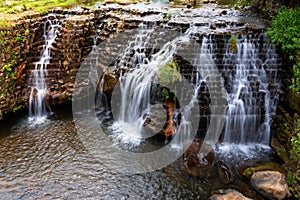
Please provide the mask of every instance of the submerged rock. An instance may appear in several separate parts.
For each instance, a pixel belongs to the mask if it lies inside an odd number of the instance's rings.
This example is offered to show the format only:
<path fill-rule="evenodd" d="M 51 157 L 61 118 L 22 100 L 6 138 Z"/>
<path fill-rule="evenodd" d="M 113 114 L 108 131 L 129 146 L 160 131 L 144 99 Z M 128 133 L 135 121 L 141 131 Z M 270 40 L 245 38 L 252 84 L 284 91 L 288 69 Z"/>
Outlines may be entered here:
<path fill-rule="evenodd" d="M 287 183 L 286 184 L 285 176 L 281 173 L 277 171 L 258 171 L 260 172 L 255 172 L 251 178 L 251 184 L 255 189 L 257 191 L 264 196 L 270 199 L 279 200 L 284 199 L 286 196 L 290 196 Z"/>
<path fill-rule="evenodd" d="M 210 200 L 251 200 L 251 199 L 244 196 L 244 195 L 237 191 L 235 190 L 229 189 L 227 190 L 219 190 L 219 193 L 221 194 L 216 194 L 210 197 Z"/>
<path fill-rule="evenodd" d="M 224 182 L 222 183 L 228 184 L 232 182 L 233 182 L 234 178 L 233 179 L 233 174 L 229 166 L 224 163 L 225 162 L 219 161 L 218 162 L 218 172 L 220 179 Z"/>

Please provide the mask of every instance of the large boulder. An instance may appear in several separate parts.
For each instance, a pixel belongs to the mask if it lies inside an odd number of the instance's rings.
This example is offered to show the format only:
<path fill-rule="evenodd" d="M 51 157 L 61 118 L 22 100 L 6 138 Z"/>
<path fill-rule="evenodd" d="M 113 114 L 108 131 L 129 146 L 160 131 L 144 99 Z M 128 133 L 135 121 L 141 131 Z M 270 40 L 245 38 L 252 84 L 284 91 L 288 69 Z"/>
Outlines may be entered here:
<path fill-rule="evenodd" d="M 210 197 L 210 200 L 251 200 L 251 199 L 244 196 L 244 195 L 237 191 L 230 189 L 226 190 L 220 190 L 220 194 L 216 194 Z"/>
<path fill-rule="evenodd" d="M 285 197 L 290 195 L 289 193 L 288 186 L 285 179 L 285 176 L 281 173 L 277 171 L 258 171 L 253 174 L 251 178 L 251 184 L 257 192 L 270 199 L 279 200 L 284 199 Z"/>

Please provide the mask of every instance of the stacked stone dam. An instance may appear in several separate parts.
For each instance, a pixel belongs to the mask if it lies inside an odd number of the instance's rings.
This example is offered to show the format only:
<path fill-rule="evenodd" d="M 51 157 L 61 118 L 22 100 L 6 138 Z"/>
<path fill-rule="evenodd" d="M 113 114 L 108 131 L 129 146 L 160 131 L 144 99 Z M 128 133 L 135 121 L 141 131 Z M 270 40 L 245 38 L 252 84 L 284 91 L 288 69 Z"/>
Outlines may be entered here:
<path fill-rule="evenodd" d="M 192 14 L 181 14 L 179 16 L 168 19 L 165 14 L 169 11 L 150 9 L 142 10 L 129 8 L 113 7 L 102 7 L 95 10 L 83 9 L 75 11 L 63 10 L 53 10 L 49 12 L 56 14 L 56 17 L 62 21 L 62 27 L 59 31 L 58 35 L 51 51 L 52 58 L 49 65 L 47 66 L 48 72 L 46 79 L 48 87 L 46 102 L 51 105 L 63 103 L 71 99 L 74 88 L 74 83 L 77 71 L 82 63 L 95 45 L 105 42 L 99 54 L 100 58 L 108 61 L 104 63 L 113 63 L 119 55 L 120 49 L 125 49 L 128 42 L 134 38 L 134 31 L 142 22 L 147 23 L 151 23 L 165 28 L 166 31 L 174 29 L 183 32 L 190 27 L 190 23 L 185 20 L 189 17 L 194 20 L 193 24 L 200 28 L 196 34 L 200 44 L 202 36 L 208 34 L 213 35 L 215 61 L 225 81 L 225 86 L 230 88 L 230 83 L 226 83 L 226 75 L 234 73 L 230 64 L 225 64 L 221 62 L 225 50 L 225 46 L 232 34 L 242 35 L 246 33 L 253 35 L 258 35 L 263 31 L 264 26 L 260 24 L 247 22 L 246 18 L 242 19 L 226 19 L 226 15 L 233 11 L 214 10 L 216 16 L 220 18 L 213 21 L 206 21 L 204 16 Z M 1 112 L 11 112 L 16 106 L 21 105 L 28 106 L 28 102 L 30 90 L 28 84 L 30 73 L 34 68 L 34 63 L 38 61 L 44 44 L 43 33 L 44 24 L 46 21 L 46 16 L 35 16 L 35 18 L 24 20 L 20 20 L 13 30 L 13 35 L 20 34 L 24 35 L 25 30 L 29 30 L 25 41 L 12 42 L 9 46 L 10 49 L 16 51 L 18 56 L 15 60 L 13 71 L 17 72 L 17 77 L 7 81 L 1 87 L 9 87 L 11 91 L 3 93 L 1 97 Z M 201 106 L 204 113 L 209 113 L 208 109 L 204 104 L 209 105 L 209 99 L 205 92 L 201 92 Z M 183 66 L 181 71 L 185 77 L 192 77 L 192 68 Z M 118 37 L 118 33 L 123 33 L 122 42 L 117 44 L 109 42 L 111 38 Z M 268 70 L 268 74 L 270 83 L 277 72 L 271 65 Z M 1 57 L 4 62 L 1 67 L 11 59 L 8 54 L 2 53 Z M 256 40 L 258 45 L 262 46 L 262 40 L 258 37 Z M 263 58 L 265 53 L 262 48 L 259 56 Z M 7 73 L 2 70 L 2 76 L 3 80 Z M 274 81 L 275 85 L 270 89 L 277 88 L 277 82 Z M 98 66 L 104 68 L 108 66 Z M 256 83 L 252 79 L 254 86 Z"/>

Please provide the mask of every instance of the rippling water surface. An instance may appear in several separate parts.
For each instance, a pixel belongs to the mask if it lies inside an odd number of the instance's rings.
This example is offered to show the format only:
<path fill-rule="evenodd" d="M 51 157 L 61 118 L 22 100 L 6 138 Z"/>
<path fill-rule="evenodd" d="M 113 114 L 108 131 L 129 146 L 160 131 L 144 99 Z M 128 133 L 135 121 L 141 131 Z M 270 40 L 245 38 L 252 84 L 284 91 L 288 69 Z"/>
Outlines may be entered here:
<path fill-rule="evenodd" d="M 101 160 L 94 159 L 83 146 L 77 135 L 75 127 L 72 118 L 72 114 L 70 108 L 66 111 L 58 111 L 43 124 L 32 126 L 28 123 L 27 115 L 1 124 L 0 149 L 0 199 L 76 199 L 80 198 L 89 199 L 208 199 L 214 189 L 238 187 L 247 187 L 247 184 L 237 179 L 232 185 L 223 185 L 215 173 L 205 175 L 198 177 L 189 176 L 182 168 L 181 158 L 167 167 L 151 173 L 129 175 L 119 174 L 114 172 L 102 164 Z M 110 154 L 103 157 L 109 159 Z"/>

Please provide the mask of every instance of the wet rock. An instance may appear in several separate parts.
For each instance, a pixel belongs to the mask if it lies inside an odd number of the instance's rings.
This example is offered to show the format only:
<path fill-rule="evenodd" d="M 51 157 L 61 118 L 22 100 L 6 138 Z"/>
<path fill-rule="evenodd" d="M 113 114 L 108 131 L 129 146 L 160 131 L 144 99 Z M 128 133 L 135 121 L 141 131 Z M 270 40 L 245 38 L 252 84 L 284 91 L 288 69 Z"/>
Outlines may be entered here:
<path fill-rule="evenodd" d="M 118 75 L 113 73 L 113 72 L 108 71 L 104 73 L 103 76 L 103 92 L 112 92 L 115 86 L 118 81 Z"/>
<path fill-rule="evenodd" d="M 251 178 L 251 184 L 255 189 L 257 191 L 264 196 L 270 199 L 279 200 L 284 199 L 285 197 L 290 195 L 289 193 L 288 186 L 285 180 L 285 176 L 281 173 L 276 171 L 258 171 L 260 172 L 255 172 Z"/>
<path fill-rule="evenodd" d="M 17 80 L 20 84 L 24 84 L 25 83 L 22 76 L 23 72 L 23 70 L 24 70 L 26 66 L 26 62 L 22 62 L 18 67 L 17 73 L 16 74 Z"/>
<path fill-rule="evenodd" d="M 210 25 L 210 29 L 216 30 L 215 29 L 217 28 L 216 24 L 212 24 Z"/>
<path fill-rule="evenodd" d="M 144 124 L 143 124 L 145 131 L 152 133 L 151 135 L 158 134 L 156 133 L 161 133 L 167 119 L 166 120 L 165 110 L 162 106 L 161 104 L 154 104 L 156 105 L 151 105 L 151 113 L 145 113 L 143 116 Z"/>
<path fill-rule="evenodd" d="M 187 167 L 193 167 L 199 165 L 205 165 L 212 164 L 215 158 L 215 154 L 212 148 L 210 150 L 208 146 L 209 145 L 203 145 L 203 143 L 201 142 L 196 142 L 195 141 L 188 143 L 185 147 L 185 151 L 183 155 L 183 159 L 184 163 Z M 207 149 L 202 149 L 202 151 L 207 152 L 205 151 L 209 152 L 202 158 L 200 156 L 199 152 L 202 147 Z"/>
<path fill-rule="evenodd" d="M 175 122 L 173 120 L 173 110 L 175 106 L 175 102 L 172 100 L 167 100 L 166 104 L 168 109 L 167 110 L 168 115 L 167 126 L 164 131 L 164 135 L 167 137 L 168 137 L 174 134 L 175 130 Z"/>
<path fill-rule="evenodd" d="M 101 4 L 105 5 L 107 4 L 111 4 L 115 3 L 115 0 L 106 0 Z"/>
<path fill-rule="evenodd" d="M 233 174 L 229 166 L 227 165 L 222 161 L 218 161 L 218 172 L 219 176 L 223 183 L 228 184 L 232 182 L 233 182 L 234 178 L 233 179 Z"/>
<path fill-rule="evenodd" d="M 245 161 L 239 164 L 237 168 L 238 173 L 244 177 L 250 180 L 250 179 L 255 172 L 262 171 L 270 170 L 271 171 L 278 171 L 283 172 L 282 168 L 280 165 L 280 164 L 270 161 L 266 161 L 266 162 L 254 160 L 248 160 L 250 161 Z"/>
<path fill-rule="evenodd" d="M 69 96 L 68 96 L 67 92 L 62 92 L 64 93 L 58 93 L 52 94 L 51 99 L 51 105 L 56 105 L 61 104 L 67 101 Z"/>
<path fill-rule="evenodd" d="M 58 83 L 61 85 L 65 84 L 64 83 L 64 80 L 60 79 L 59 81 L 58 79 Z"/>
<path fill-rule="evenodd" d="M 183 160 L 182 169 L 190 175 L 200 177 L 209 177 L 216 176 L 216 171 L 214 167 L 213 168 L 212 163 L 215 157 L 215 154 L 213 150 L 208 149 L 209 153 L 203 158 L 202 159 L 199 153 L 202 145 L 202 142 L 198 142 L 192 141 L 194 142 L 189 142 L 185 147 L 185 151 L 183 156 Z M 205 149 L 206 145 L 204 145 Z"/>
<path fill-rule="evenodd" d="M 133 3 L 137 3 L 135 1 L 129 0 L 118 0 L 117 3 L 121 5 L 128 5 Z"/>
<path fill-rule="evenodd" d="M 226 15 L 227 14 L 227 10 L 222 10 L 220 14 L 221 15 Z"/>
<path fill-rule="evenodd" d="M 235 190 L 230 189 L 226 190 L 219 190 L 219 194 L 216 194 L 210 197 L 210 200 L 251 200 L 251 199 L 244 196 L 244 195 L 237 191 Z"/>

